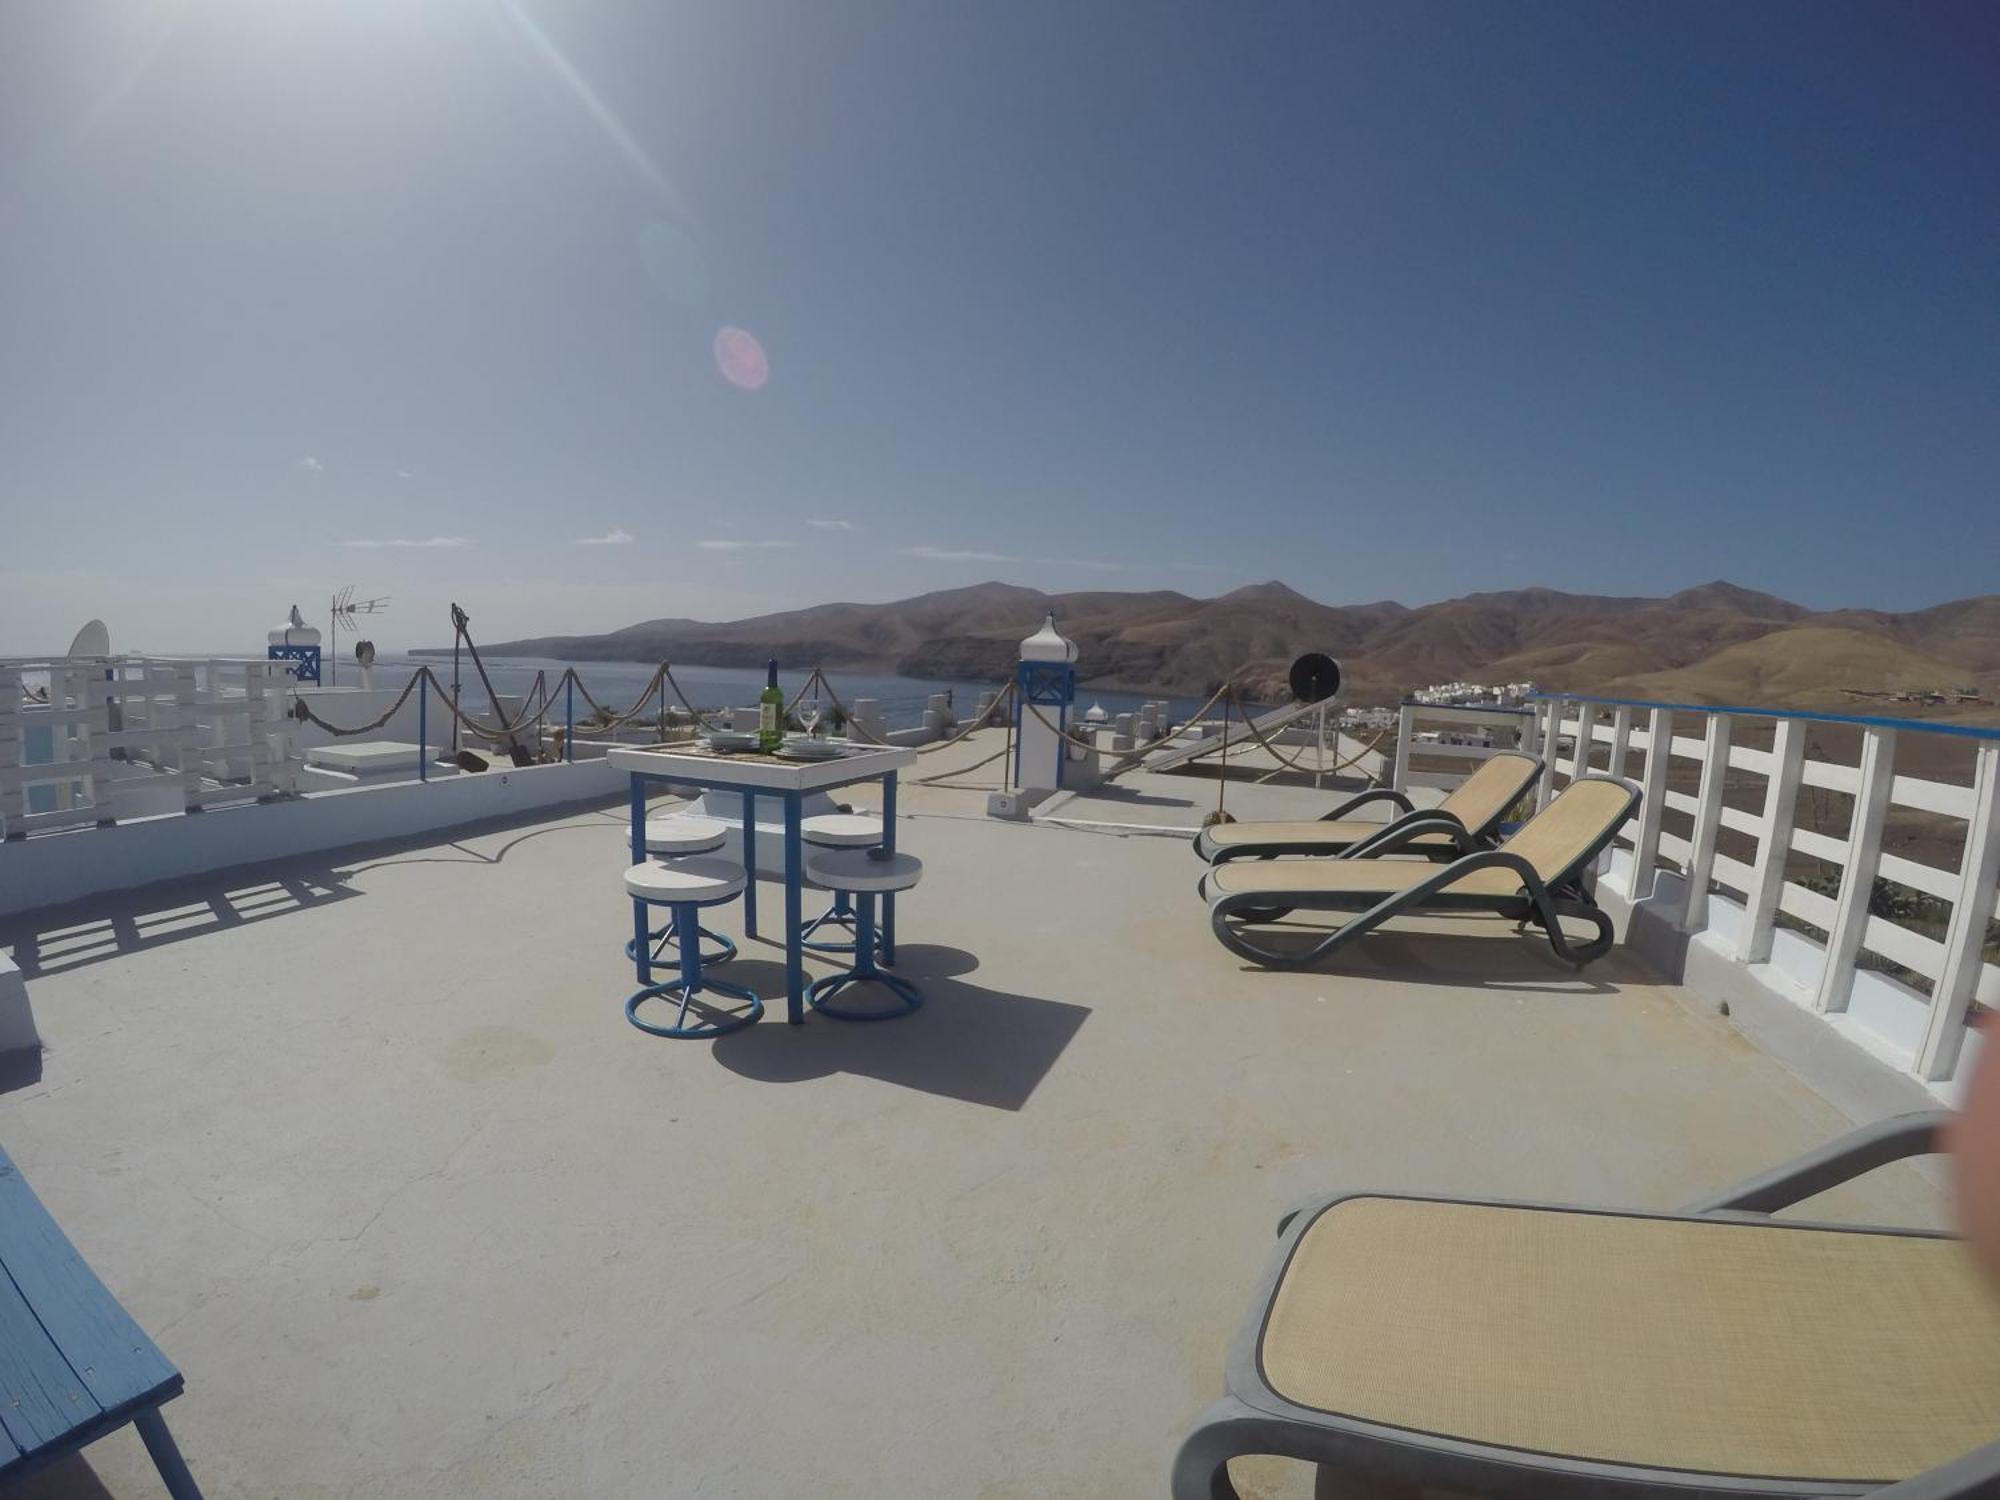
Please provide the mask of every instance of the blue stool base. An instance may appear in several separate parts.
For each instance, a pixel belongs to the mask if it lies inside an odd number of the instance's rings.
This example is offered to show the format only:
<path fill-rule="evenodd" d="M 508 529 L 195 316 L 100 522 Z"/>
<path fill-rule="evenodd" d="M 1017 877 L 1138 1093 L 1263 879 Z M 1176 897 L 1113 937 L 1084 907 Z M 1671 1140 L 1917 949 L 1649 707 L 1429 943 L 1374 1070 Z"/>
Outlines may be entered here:
<path fill-rule="evenodd" d="M 859 892 L 851 913 L 840 910 L 840 902 L 827 916 L 851 917 L 856 938 L 851 947 L 857 957 L 851 969 L 817 980 L 806 988 L 804 998 L 815 1012 L 839 1020 L 865 1022 L 897 1019 L 917 1011 L 924 1001 L 920 991 L 912 983 L 883 971 L 877 964 L 877 954 L 886 946 L 878 942 L 874 892 Z M 855 1010 L 836 1003 L 834 998 L 845 986 L 873 983 L 885 988 L 899 1003 L 890 1009 Z"/>
<path fill-rule="evenodd" d="M 922 1006 L 923 998 L 920 991 L 908 981 L 877 969 L 866 973 L 853 970 L 825 977 L 814 982 L 806 989 L 805 999 L 815 1012 L 839 1020 L 861 1022 L 892 1020 L 911 1014 Z M 834 998 L 844 987 L 861 984 L 881 985 L 901 1002 L 893 1008 L 861 1010 L 847 1008 L 834 1002 Z"/>
<path fill-rule="evenodd" d="M 801 945 L 816 952 L 845 954 L 856 952 L 856 944 L 852 935 L 855 925 L 854 912 L 837 903 L 803 926 L 801 930 Z M 845 940 L 816 939 L 813 935 L 825 927 L 843 928 L 849 935 Z"/>
<path fill-rule="evenodd" d="M 716 946 L 712 949 L 705 947 L 699 952 L 703 965 L 731 961 L 739 955 L 737 947 L 732 938 L 703 926 L 697 929 L 702 940 Z M 670 947 L 677 955 L 679 946 L 677 925 L 671 921 L 663 927 L 649 931 L 648 940 L 652 944 L 651 955 L 655 962 L 665 961 Z M 635 940 L 627 940 L 623 947 L 626 959 L 636 961 Z"/>
<path fill-rule="evenodd" d="M 638 1029 L 658 1036 L 695 1039 L 721 1036 L 754 1023 L 763 1015 L 763 1001 L 747 987 L 704 977 L 691 982 L 684 978 L 643 987 L 625 1001 L 625 1013 L 629 1022 Z M 719 1016 L 702 1016 L 690 1022 L 688 1012 L 699 996 L 712 992 L 746 1002 L 749 1008 L 741 1013 Z M 647 1000 L 662 999 L 675 1006 L 675 1019 L 672 1025 L 654 1023 L 641 1018 L 639 1011 Z"/>

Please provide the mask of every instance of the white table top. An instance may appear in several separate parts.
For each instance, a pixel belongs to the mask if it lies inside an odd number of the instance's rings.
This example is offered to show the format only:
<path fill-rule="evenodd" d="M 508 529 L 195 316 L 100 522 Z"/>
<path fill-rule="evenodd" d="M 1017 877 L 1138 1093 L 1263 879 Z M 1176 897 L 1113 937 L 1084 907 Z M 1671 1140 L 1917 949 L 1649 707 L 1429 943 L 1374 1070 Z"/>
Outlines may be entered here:
<path fill-rule="evenodd" d="M 776 761 L 754 753 L 726 755 L 672 748 L 613 748 L 606 757 L 613 767 L 624 771 L 715 786 L 774 791 L 813 791 L 875 778 L 916 765 L 917 755 L 913 747 L 869 747 L 850 755 L 823 761 Z"/>

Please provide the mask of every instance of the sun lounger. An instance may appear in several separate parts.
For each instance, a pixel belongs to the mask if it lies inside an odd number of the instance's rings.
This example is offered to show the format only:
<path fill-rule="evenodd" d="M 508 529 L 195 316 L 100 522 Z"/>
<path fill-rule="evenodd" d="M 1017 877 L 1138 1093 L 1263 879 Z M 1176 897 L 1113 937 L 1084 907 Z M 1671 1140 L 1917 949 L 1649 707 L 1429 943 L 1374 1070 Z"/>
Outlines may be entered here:
<path fill-rule="evenodd" d="M 1579 966 L 1602 956 L 1613 943 L 1613 926 L 1589 893 L 1587 878 L 1595 861 L 1636 806 L 1640 792 L 1629 782 L 1597 774 L 1579 777 L 1499 847 L 1465 854 L 1443 867 L 1379 859 L 1326 859 L 1228 860 L 1211 867 L 1200 882 L 1217 938 L 1230 950 L 1262 966 L 1292 968 L 1308 966 L 1399 914 L 1445 912 L 1488 912 L 1543 927 L 1557 956 Z M 1353 911 L 1359 915 L 1312 943 L 1280 949 L 1249 933 L 1296 910 Z M 1591 921 L 1595 936 L 1578 944 L 1565 935 L 1559 919 L 1566 916 Z M 1391 839 L 1381 852 L 1392 852 L 1399 846 Z"/>
<path fill-rule="evenodd" d="M 1494 842 L 1501 821 L 1533 784 L 1543 767 L 1539 758 L 1515 751 L 1500 751 L 1491 756 L 1434 808 L 1416 808 L 1406 794 L 1393 788 L 1373 788 L 1347 800 L 1317 821 L 1222 822 L 1202 829 L 1194 838 L 1195 853 L 1206 862 L 1288 855 L 1366 856 L 1393 833 L 1400 851 L 1444 861 Z M 1348 814 L 1377 802 L 1390 802 L 1400 814 L 1389 822 L 1351 819 Z"/>
<path fill-rule="evenodd" d="M 1322 1493 L 1349 1493 L 1340 1483 L 1525 1496 L 1823 1496 L 1875 1492 L 1887 1500 L 1939 1500 L 2000 1490 L 2000 1299 L 1960 1242 L 1938 1233 L 1764 1217 L 1884 1162 L 1935 1149 L 1941 1113 L 1885 1120 L 1675 1215 L 1384 1193 L 1343 1193 L 1304 1206 L 1281 1220 L 1279 1243 L 1227 1362 L 1225 1397 L 1200 1416 L 1172 1467 L 1174 1500 L 1234 1500 L 1225 1465 L 1232 1456 L 1269 1453 L 1321 1464 Z"/>

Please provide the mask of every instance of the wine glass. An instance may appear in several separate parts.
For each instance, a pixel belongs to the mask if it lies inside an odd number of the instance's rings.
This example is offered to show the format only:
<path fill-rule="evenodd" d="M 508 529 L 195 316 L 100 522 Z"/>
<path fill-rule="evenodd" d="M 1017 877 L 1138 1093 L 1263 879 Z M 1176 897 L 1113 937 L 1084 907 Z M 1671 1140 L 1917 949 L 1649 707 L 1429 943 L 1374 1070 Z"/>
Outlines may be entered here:
<path fill-rule="evenodd" d="M 798 706 L 798 717 L 809 738 L 817 738 L 817 727 L 821 720 L 824 706 L 822 701 L 816 694 L 803 699 Z"/>

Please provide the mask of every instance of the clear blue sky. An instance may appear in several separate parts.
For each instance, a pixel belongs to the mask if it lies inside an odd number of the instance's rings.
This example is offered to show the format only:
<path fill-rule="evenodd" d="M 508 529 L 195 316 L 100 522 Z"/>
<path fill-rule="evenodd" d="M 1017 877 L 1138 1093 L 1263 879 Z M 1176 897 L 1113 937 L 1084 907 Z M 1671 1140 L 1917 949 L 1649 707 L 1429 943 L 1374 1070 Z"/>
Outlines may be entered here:
<path fill-rule="evenodd" d="M 119 647 L 246 649 L 294 598 L 314 612 L 337 583 L 396 597 L 374 635 L 386 645 L 442 640 L 444 601 L 460 598 L 483 636 L 605 628 L 663 614 L 723 617 L 833 598 L 883 599 L 995 576 L 1050 588 L 1173 587 L 1204 595 L 1273 576 L 1330 602 L 1528 586 L 1657 594 L 1720 575 L 1817 605 L 1910 607 L 2000 588 L 2000 8 L 1990 4 L 1203 5 L 292 0 L 178 4 L 67 2 L 0 8 L 0 652 L 57 649 L 87 613 L 105 613 Z"/>

